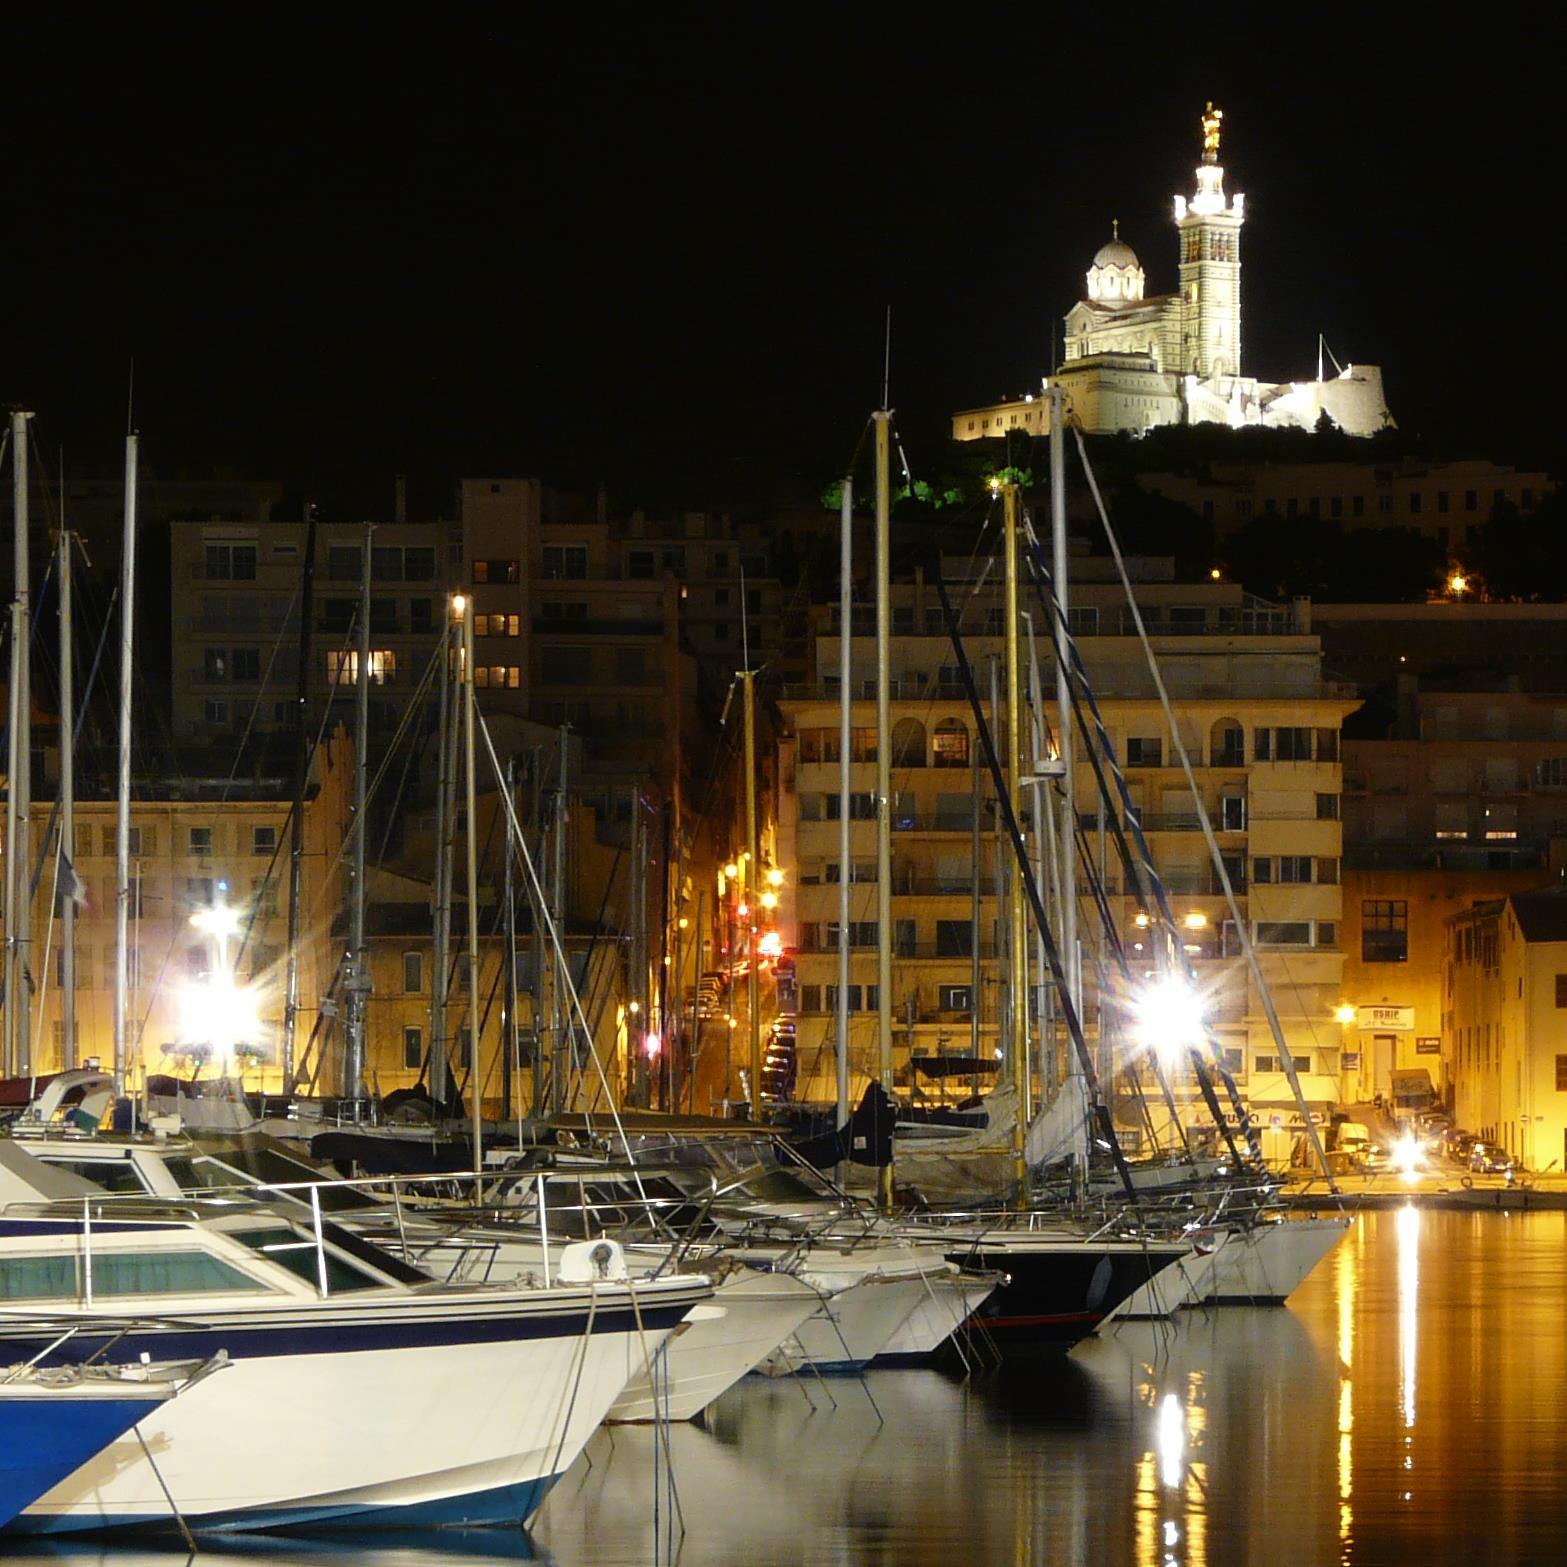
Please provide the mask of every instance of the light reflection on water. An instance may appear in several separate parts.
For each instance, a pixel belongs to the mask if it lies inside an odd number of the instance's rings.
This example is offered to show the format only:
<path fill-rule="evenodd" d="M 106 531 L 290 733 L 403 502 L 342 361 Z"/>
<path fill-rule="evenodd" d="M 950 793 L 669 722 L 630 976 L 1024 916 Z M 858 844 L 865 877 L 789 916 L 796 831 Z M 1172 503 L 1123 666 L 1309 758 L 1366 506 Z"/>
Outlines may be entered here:
<path fill-rule="evenodd" d="M 556 1567 L 747 1567 L 1098 1563 L 1158 1567 L 1292 1567 L 1559 1562 L 1567 1558 L 1567 1333 L 1562 1306 L 1567 1214 L 1475 1215 L 1409 1210 L 1364 1216 L 1286 1309 L 1185 1313 L 1176 1324 L 1127 1324 L 1073 1353 L 964 1382 L 934 1372 L 894 1372 L 826 1384 L 752 1379 L 719 1403 L 706 1428 L 682 1425 L 669 1434 L 685 1535 L 674 1528 L 654 1433 L 637 1427 L 602 1433 L 546 1504 L 530 1541 L 495 1534 L 294 1546 L 278 1562 L 322 1561 L 337 1567 L 448 1567 L 527 1554 Z M 48 1557 L 77 1567 L 161 1567 L 182 1554 L 72 1548 Z M 223 1548 L 200 1557 L 202 1567 L 256 1566 L 268 1558 Z"/>

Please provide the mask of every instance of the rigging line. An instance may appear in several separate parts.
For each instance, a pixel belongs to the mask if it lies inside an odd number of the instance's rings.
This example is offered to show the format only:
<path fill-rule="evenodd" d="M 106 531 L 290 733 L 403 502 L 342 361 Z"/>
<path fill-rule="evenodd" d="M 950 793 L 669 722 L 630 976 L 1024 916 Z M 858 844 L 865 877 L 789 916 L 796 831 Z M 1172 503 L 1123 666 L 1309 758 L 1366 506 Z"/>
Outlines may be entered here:
<path fill-rule="evenodd" d="M 1292 1053 L 1288 1047 L 1245 921 L 1241 917 L 1231 879 L 1224 865 L 1205 804 L 1196 783 L 1189 755 L 1181 738 L 1170 700 L 1127 574 L 1126 567 L 1088 456 L 1081 429 L 1074 426 L 1080 459 L 1124 588 L 1138 635 L 1188 788 L 1192 791 L 1205 841 L 1218 875 L 1251 974 L 1256 985 L 1285 1071 L 1303 1118 L 1307 1136 L 1334 1196 L 1340 1193 L 1302 1091 Z M 1229 1088 L 1238 1095 L 1226 1067 L 1216 1063 Z"/>
<path fill-rule="evenodd" d="M 261 706 L 262 699 L 268 689 L 291 614 L 299 602 L 301 587 L 297 585 L 282 618 L 277 635 L 273 643 L 267 666 L 251 704 L 249 717 L 236 747 L 228 778 L 225 782 L 220 799 L 226 801 L 236 778 L 240 761 L 245 752 Z"/>
<path fill-rule="evenodd" d="M 1151 918 L 1145 876 L 1163 893 L 1149 848 L 1130 798 L 1129 788 L 1114 752 L 1076 642 L 1063 620 L 1059 602 L 1030 519 L 1025 515 L 1025 556 L 1036 597 L 1047 621 L 1059 632 L 1061 644 L 1068 652 L 1068 696 L 1101 799 L 1113 807 L 1105 817 L 1115 843 L 1126 884 L 1145 918 Z M 1164 1064 L 1154 1055 L 1154 1073 L 1187 1156 L 1191 1158 L 1190 1143 L 1178 1113 Z M 1102 889 L 1099 893 L 1101 922 L 1112 938 L 1122 979 L 1129 985 L 1133 979 L 1121 940 Z M 1080 826 L 1074 826 L 1082 863 L 1090 869 L 1093 886 L 1100 883 L 1090 843 Z M 1122 812 L 1141 849 L 1140 859 L 1134 859 L 1122 828 Z M 1101 761 L 1101 755 L 1115 782 L 1121 811 L 1117 813 Z M 1226 1140 L 1238 1165 L 1242 1159 L 1226 1129 Z M 1096 730 L 1090 735 L 1085 707 L 1092 713 Z M 1194 1054 L 1194 1065 L 1200 1080 L 1204 1069 Z M 1162 929 L 1173 932 L 1173 915 Z"/>
<path fill-rule="evenodd" d="M 1116 1133 L 1108 1104 L 1103 1099 L 1097 1075 L 1082 1026 L 1074 1006 L 1059 951 L 1049 925 L 991 732 L 984 718 L 981 701 L 944 580 L 938 572 L 936 584 L 965 690 L 991 773 L 997 802 L 1019 866 L 1022 884 L 1035 914 L 1036 929 L 1054 980 L 1063 1017 L 1079 1059 L 1083 1076 L 1100 1119 L 1101 1133 L 1110 1150 L 1130 1202 L 1135 1208 L 1139 1198 Z"/>
<path fill-rule="evenodd" d="M 575 986 L 571 981 L 569 967 L 559 930 L 544 903 L 542 888 L 512 800 L 503 786 L 501 794 L 509 822 L 522 856 L 523 868 L 538 897 L 538 903 L 544 914 L 544 922 L 566 991 L 584 1029 L 585 1043 L 595 1065 L 609 1104 L 609 1113 L 630 1162 L 635 1166 L 635 1158 L 613 1097 L 607 1076 Z M 501 766 L 484 715 L 475 711 L 478 728 L 497 778 L 504 779 L 504 770 Z M 638 1171 L 636 1177 L 639 1193 L 645 1198 Z"/>
<path fill-rule="evenodd" d="M 624 846 L 617 844 L 615 854 L 607 877 L 593 934 L 582 965 L 583 979 L 591 986 L 595 984 L 592 978 L 594 953 L 605 931 L 608 906 L 620 865 L 625 853 Z M 543 955 L 538 953 L 537 927 L 535 927 L 533 943 L 537 957 Z M 597 1101 L 597 1089 L 590 1110 Z"/>
<path fill-rule="evenodd" d="M 1091 739 L 1084 730 L 1085 750 L 1104 798 L 1109 798 L 1097 759 L 1102 755 L 1115 783 L 1124 821 L 1139 850 L 1134 861 L 1117 829 L 1118 846 L 1123 852 L 1123 868 L 1143 914 L 1151 919 L 1157 914 L 1165 944 L 1167 962 L 1178 967 L 1192 985 L 1198 983 L 1181 945 L 1179 932 L 1128 785 L 1117 757 L 1073 633 L 1062 621 L 1058 597 L 1038 539 L 1030 522 L 1026 527 L 1027 557 L 1037 596 L 1048 619 L 1055 624 L 1068 655 L 1069 690 L 1074 682 L 1095 722 L 1095 734 Z M 1227 1075 L 1215 1029 L 1205 1021 L 1204 1032 L 1214 1064 L 1226 1082 L 1232 1104 L 1255 1163 L 1262 1164 L 1261 1148 L 1251 1128 L 1246 1108 L 1232 1080 Z M 1206 1102 L 1210 1097 L 1205 1068 L 1195 1051 L 1192 1062 Z M 1226 1141 L 1238 1164 L 1244 1161 L 1226 1129 Z M 1077 708 L 1079 727 L 1083 727 L 1081 708 Z M 1220 1116 L 1220 1126 L 1227 1128 L 1229 1122 Z M 1072 699 L 1076 708 L 1078 699 L 1074 691 Z"/>

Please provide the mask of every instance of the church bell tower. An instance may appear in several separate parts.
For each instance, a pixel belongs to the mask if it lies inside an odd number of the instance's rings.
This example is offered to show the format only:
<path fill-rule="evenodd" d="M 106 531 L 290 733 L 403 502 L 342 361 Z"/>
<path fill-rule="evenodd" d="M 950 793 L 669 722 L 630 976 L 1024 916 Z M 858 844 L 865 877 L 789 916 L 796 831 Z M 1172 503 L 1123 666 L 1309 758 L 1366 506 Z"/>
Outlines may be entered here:
<path fill-rule="evenodd" d="M 1179 239 L 1179 274 L 1181 294 L 1182 371 L 1204 378 L 1241 374 L 1239 239 L 1244 216 L 1244 196 L 1227 199 L 1223 187 L 1224 171 L 1218 160 L 1223 112 L 1209 103 L 1202 117 L 1202 160 L 1196 172 L 1197 191 L 1190 201 L 1180 194 L 1173 199 Z"/>

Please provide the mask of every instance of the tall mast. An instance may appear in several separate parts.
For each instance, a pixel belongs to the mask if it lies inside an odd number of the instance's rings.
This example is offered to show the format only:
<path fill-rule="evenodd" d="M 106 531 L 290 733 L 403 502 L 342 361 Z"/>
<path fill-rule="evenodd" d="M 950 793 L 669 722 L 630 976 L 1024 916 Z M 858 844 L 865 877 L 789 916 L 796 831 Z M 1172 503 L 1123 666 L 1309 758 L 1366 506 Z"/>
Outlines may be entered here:
<path fill-rule="evenodd" d="M 118 785 L 116 827 L 116 932 L 114 1000 L 114 1077 L 116 1094 L 124 1094 L 128 1064 L 128 924 L 130 912 L 129 833 L 131 747 L 131 695 L 132 691 L 137 480 L 139 438 L 133 432 L 125 438 L 124 521 L 122 551 Z"/>
<path fill-rule="evenodd" d="M 1053 578 L 1058 608 L 1053 634 L 1058 715 L 1056 729 L 1062 780 L 1058 840 L 1062 894 L 1060 948 L 1074 1012 L 1082 1017 L 1081 957 L 1078 940 L 1073 721 L 1067 638 L 1070 611 L 1065 494 L 1065 401 L 1062 389 L 1055 384 L 1050 387 L 1050 438 L 1049 455 Z"/>
<path fill-rule="evenodd" d="M 890 430 L 891 410 L 885 407 L 874 412 L 876 476 L 875 519 L 876 631 L 876 787 L 877 861 L 877 977 L 878 1077 L 888 1097 L 893 1096 L 892 1033 L 890 791 Z M 890 1210 L 893 1204 L 894 1176 L 891 1160 L 880 1170 L 879 1191 L 882 1208 Z M 840 808 L 846 812 L 850 803 L 844 798 Z"/>
<path fill-rule="evenodd" d="M 1014 857 L 1009 857 L 1007 909 L 1007 960 L 1009 1007 L 1009 1030 L 1006 1047 L 1016 1098 L 1012 1145 L 1016 1202 L 1021 1206 L 1027 1199 L 1026 1136 L 1029 1095 L 1029 1012 L 1027 988 L 1027 948 L 1021 869 Z M 1019 643 L 1018 522 L 1019 492 L 1016 483 L 1002 485 L 1004 520 L 1004 590 L 1006 715 L 1004 766 L 1008 791 L 1017 810 L 1021 799 L 1021 725 L 1023 698 Z"/>
<path fill-rule="evenodd" d="M 62 1025 L 62 1068 L 69 1070 L 76 1066 L 76 898 L 74 780 L 74 690 L 71 559 L 72 535 L 64 528 L 62 475 L 62 513 L 59 537 L 59 596 L 60 720 L 61 769 L 60 774 L 61 822 L 57 865 L 63 864 L 68 872 L 61 909 Z"/>
<path fill-rule="evenodd" d="M 468 964 L 468 1065 L 472 1112 L 472 1145 L 475 1176 L 482 1171 L 481 1072 L 479 1054 L 479 985 L 477 831 L 475 758 L 474 609 L 471 600 L 466 604 L 462 622 L 463 636 L 462 685 L 464 700 L 465 786 L 466 822 L 465 841 Z"/>
<path fill-rule="evenodd" d="M 354 1103 L 356 1120 L 364 1092 L 366 999 L 370 983 L 365 942 L 366 807 L 367 786 L 368 710 L 373 524 L 365 524 L 361 566 L 361 593 L 356 652 L 356 707 L 353 842 L 350 909 L 350 949 L 347 967 L 347 1018 L 343 1092 Z"/>
<path fill-rule="evenodd" d="M 749 1102 L 752 1121 L 759 1121 L 761 1110 L 761 1062 L 760 995 L 756 930 L 759 917 L 761 888 L 756 787 L 754 672 L 748 666 L 742 673 L 744 708 L 744 743 L 747 855 L 742 876 L 749 916 L 744 925 L 744 938 L 746 943 L 749 1038 Z"/>
<path fill-rule="evenodd" d="M 558 934 L 562 963 L 570 960 L 566 938 L 566 862 L 570 823 L 567 726 L 562 725 L 559 731 L 558 784 L 554 822 L 555 834 L 551 916 Z M 566 1110 L 566 1087 L 570 1023 L 567 1005 L 565 977 L 553 967 L 556 960 L 552 955 L 549 987 L 552 1055 L 549 1085 L 551 1108 L 555 1114 Z"/>
<path fill-rule="evenodd" d="M 457 598 L 445 602 L 440 643 L 439 685 L 437 810 L 432 889 L 433 911 L 433 954 L 431 984 L 429 1078 L 431 1097 L 438 1106 L 445 1106 L 450 1096 L 448 1027 L 450 966 L 451 861 L 454 808 L 454 750 L 451 741 L 455 733 L 454 707 L 451 698 L 453 655 L 453 613 Z"/>
<path fill-rule="evenodd" d="M 28 413 L 17 408 L 11 415 L 14 513 L 14 592 L 11 614 L 11 651 L 7 820 L 6 976 L 6 1058 L 8 1070 L 18 1076 L 28 1074 L 30 1052 L 28 952 L 31 929 L 31 905 L 28 872 L 31 857 L 29 824 L 31 767 L 29 638 L 30 634 L 28 484 Z"/>
<path fill-rule="evenodd" d="M 514 869 L 515 847 L 512 834 L 512 822 L 516 814 L 517 761 L 513 754 L 507 760 L 505 790 L 509 806 L 503 823 L 503 900 L 504 976 L 503 987 L 504 1023 L 502 1042 L 502 1119 L 509 1115 L 514 1087 L 513 1066 L 518 1057 L 518 996 L 516 980 L 516 935 Z"/>
<path fill-rule="evenodd" d="M 303 820 L 310 751 L 308 712 L 317 522 L 317 510 L 307 501 L 305 552 L 301 589 L 295 712 L 295 775 L 290 827 L 290 848 L 284 1026 L 282 1057 L 282 1085 L 285 1095 L 294 1090 L 299 1002 L 299 926 L 303 889 L 304 836 Z"/>
<path fill-rule="evenodd" d="M 845 476 L 842 490 L 840 524 L 840 645 L 839 663 L 840 751 L 838 987 L 836 1014 L 836 1063 L 837 1129 L 842 1130 L 850 1122 L 849 1070 L 850 889 L 852 877 L 852 827 L 850 807 L 851 783 L 853 628 L 853 479 Z"/>

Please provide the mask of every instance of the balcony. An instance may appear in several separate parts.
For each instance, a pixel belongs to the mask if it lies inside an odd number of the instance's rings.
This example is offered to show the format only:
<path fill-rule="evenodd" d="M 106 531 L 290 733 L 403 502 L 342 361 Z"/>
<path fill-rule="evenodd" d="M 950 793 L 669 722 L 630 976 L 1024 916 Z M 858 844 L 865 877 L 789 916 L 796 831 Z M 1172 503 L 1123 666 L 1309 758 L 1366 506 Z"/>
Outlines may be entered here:
<path fill-rule="evenodd" d="M 974 890 L 973 878 L 935 877 L 904 875 L 894 871 L 892 890 L 894 896 L 956 896 L 971 897 Z"/>

